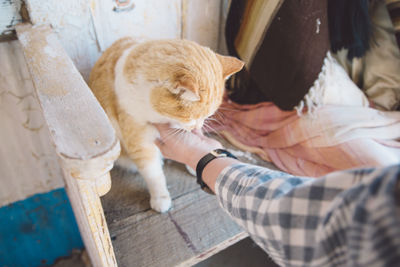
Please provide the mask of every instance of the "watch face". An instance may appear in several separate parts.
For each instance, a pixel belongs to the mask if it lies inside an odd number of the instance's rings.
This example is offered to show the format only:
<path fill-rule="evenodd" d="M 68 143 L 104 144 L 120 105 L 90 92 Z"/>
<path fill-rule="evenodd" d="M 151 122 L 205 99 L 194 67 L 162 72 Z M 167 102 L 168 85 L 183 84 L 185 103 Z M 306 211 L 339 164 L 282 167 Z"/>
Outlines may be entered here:
<path fill-rule="evenodd" d="M 217 149 L 212 151 L 209 153 L 216 157 L 225 157 L 228 155 L 222 151 L 221 151 Z"/>

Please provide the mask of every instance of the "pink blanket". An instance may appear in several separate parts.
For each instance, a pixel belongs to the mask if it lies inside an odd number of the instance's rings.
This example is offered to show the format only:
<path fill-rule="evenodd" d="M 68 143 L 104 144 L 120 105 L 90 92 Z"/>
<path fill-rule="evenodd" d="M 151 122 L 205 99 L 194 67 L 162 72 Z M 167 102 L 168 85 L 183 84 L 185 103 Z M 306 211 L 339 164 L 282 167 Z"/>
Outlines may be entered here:
<path fill-rule="evenodd" d="M 294 112 L 286 112 L 269 102 L 252 105 L 240 105 L 226 100 L 214 117 L 218 122 L 213 121 L 212 126 L 216 131 L 220 133 L 236 146 L 241 149 L 256 153 L 265 160 L 273 162 L 276 166 L 284 171 L 297 175 L 314 176 L 320 176 L 332 171 L 360 167 L 371 167 L 400 163 L 400 112 L 385 112 L 370 108 L 362 107 L 329 105 L 322 107 L 313 115 L 304 114 L 300 117 Z"/>

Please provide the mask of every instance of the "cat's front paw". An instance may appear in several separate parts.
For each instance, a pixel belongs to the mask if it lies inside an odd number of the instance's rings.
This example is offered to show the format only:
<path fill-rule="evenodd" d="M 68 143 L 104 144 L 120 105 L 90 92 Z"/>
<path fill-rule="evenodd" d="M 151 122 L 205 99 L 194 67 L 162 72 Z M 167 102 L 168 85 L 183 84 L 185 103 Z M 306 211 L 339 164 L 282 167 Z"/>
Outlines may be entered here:
<path fill-rule="evenodd" d="M 168 211 L 171 207 L 171 200 L 170 196 L 163 196 L 159 197 L 152 197 L 150 201 L 151 208 L 154 210 L 162 213 Z"/>

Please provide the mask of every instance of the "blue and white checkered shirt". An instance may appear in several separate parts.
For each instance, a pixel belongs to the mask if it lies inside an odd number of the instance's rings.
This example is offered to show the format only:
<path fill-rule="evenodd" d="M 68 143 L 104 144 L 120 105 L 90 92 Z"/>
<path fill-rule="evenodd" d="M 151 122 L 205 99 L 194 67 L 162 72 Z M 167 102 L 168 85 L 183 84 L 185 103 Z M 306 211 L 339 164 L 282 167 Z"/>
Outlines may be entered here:
<path fill-rule="evenodd" d="M 237 164 L 223 169 L 216 183 L 216 193 L 222 206 L 238 224 L 245 229 L 256 243 L 268 253 L 277 264 L 284 266 L 400 266 L 400 165 L 377 169 L 367 169 L 336 172 L 317 179 L 304 177 L 296 177 L 285 173 L 247 164 Z"/>

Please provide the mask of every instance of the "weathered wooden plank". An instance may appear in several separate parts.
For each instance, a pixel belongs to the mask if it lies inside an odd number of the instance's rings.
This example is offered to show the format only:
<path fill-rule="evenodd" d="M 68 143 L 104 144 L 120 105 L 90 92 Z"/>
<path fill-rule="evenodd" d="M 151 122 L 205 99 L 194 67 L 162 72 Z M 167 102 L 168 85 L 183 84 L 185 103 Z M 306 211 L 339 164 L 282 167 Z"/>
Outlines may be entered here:
<path fill-rule="evenodd" d="M 93 29 L 93 25 L 90 14 L 90 1 L 84 0 L 60 0 L 54 1 L 32 0 L 24 0 L 27 6 L 29 13 L 30 20 L 34 25 L 45 24 L 51 25 L 64 48 L 84 78 L 88 78 L 91 69 L 102 53 L 98 50 L 96 36 Z M 95 4 L 97 0 L 92 0 Z"/>
<path fill-rule="evenodd" d="M 218 245 L 218 246 L 210 248 L 209 250 L 195 257 L 181 263 L 176 266 L 192 266 L 201 262 L 214 255 L 231 246 L 245 238 L 249 236 L 248 235 L 247 233 L 243 231 L 239 234 L 236 235 L 231 238 L 226 240 Z"/>
<path fill-rule="evenodd" d="M 190 266 L 207 258 L 247 236 L 224 212 L 219 206 L 215 197 L 207 194 L 200 190 L 193 176 L 188 173 L 183 165 L 168 160 L 164 166 L 168 186 L 173 202 L 172 210 L 165 214 L 159 214 L 150 209 L 148 193 L 144 181 L 139 174 L 116 168 L 111 171 L 113 185 L 109 193 L 102 198 L 102 202 L 112 238 L 119 266 L 142 266 Z M 233 150 L 227 142 L 217 138 L 243 161 L 274 168 L 272 164 L 260 160 L 257 156 L 237 150 Z"/>
<path fill-rule="evenodd" d="M 173 209 L 165 214 L 159 214 L 149 208 L 148 201 L 148 194 L 145 188 L 138 189 L 133 186 L 127 187 L 126 192 L 130 189 L 133 202 L 140 200 L 131 204 L 136 206 L 136 213 L 132 213 L 133 208 L 127 209 L 132 212 L 123 212 L 123 218 L 119 212 L 116 217 L 113 208 L 120 209 L 119 202 L 105 203 L 116 199 L 112 197 L 120 193 L 113 191 L 119 182 L 119 177 L 113 177 L 113 188 L 102 200 L 119 266 L 132 266 L 132 262 L 137 266 L 174 266 L 187 262 L 193 264 L 206 258 L 229 245 L 238 241 L 246 236 L 242 231 L 219 206 L 215 197 L 204 192 L 197 185 L 194 178 L 178 165 L 170 162 L 165 165 L 167 180 L 173 200 Z M 125 172 L 124 174 L 133 180 L 133 184 L 138 183 L 139 177 Z M 185 191 L 172 190 L 178 187 L 179 182 L 184 184 Z M 126 206 L 122 205 L 122 209 L 126 210 Z M 119 172 L 111 172 L 115 174 Z"/>
<path fill-rule="evenodd" d="M 109 122 L 108 118 L 103 110 L 59 42 L 56 36 L 48 25 L 36 26 L 22 25 L 17 27 L 18 37 L 23 48 L 25 56 L 36 90 L 39 99 L 58 154 L 65 158 L 81 160 L 88 160 L 104 154 L 116 145 L 117 141 L 114 130 Z"/>
<path fill-rule="evenodd" d="M 138 173 L 134 173 L 117 167 L 111 171 L 112 183 L 111 191 L 102 198 L 103 207 L 105 211 L 106 217 L 109 222 L 119 221 L 131 216 L 150 210 L 149 199 L 149 195 L 143 178 Z M 181 176 L 186 174 L 185 166 L 174 163 L 168 163 L 168 167 L 170 164 L 174 168 L 164 168 L 165 173 L 168 180 L 168 188 L 172 198 L 174 198 L 197 189 L 198 187 L 193 181 L 196 179 L 192 176 Z"/>
<path fill-rule="evenodd" d="M 8 40 L 12 39 L 16 39 L 15 32 L 14 33 L 15 25 L 22 22 L 22 18 L 20 14 L 20 10 L 22 2 L 21 0 L 6 0 L 0 2 L 0 41 Z"/>
<path fill-rule="evenodd" d="M 96 190 L 95 180 L 79 179 L 72 177 L 70 172 L 64 170 L 64 176 L 67 193 L 71 203 L 81 234 L 83 240 L 93 266 L 108 267 L 117 266 L 115 256 L 106 222 L 98 193 Z"/>
<path fill-rule="evenodd" d="M 111 45 L 115 41 L 122 37 L 131 36 L 139 40 L 148 39 L 180 38 L 181 32 L 181 0 L 157 1 L 159 0 L 139 0 L 115 1 L 101 0 L 95 1 L 91 0 L 90 8 L 99 47 L 103 51 Z M 118 2 L 120 2 L 131 8 L 123 8 L 119 7 Z"/>
<path fill-rule="evenodd" d="M 218 52 L 224 55 L 228 55 L 229 54 L 228 52 L 225 35 L 226 22 L 229 11 L 229 9 L 231 1 L 229 0 L 221 0 L 221 6 L 220 19 L 219 30 L 220 34 L 219 35 Z"/>
<path fill-rule="evenodd" d="M 67 191 L 82 237 L 91 260 L 94 266 L 116 266 L 115 257 L 99 196 L 109 189 L 110 179 L 108 172 L 112 168 L 114 160 L 118 157 L 120 150 L 119 143 L 105 113 L 99 104 L 48 25 L 34 26 L 26 24 L 17 27 L 18 38 L 19 38 L 44 116 L 57 152 L 60 157 Z"/>
<path fill-rule="evenodd" d="M 38 101 L 36 97 L 31 77 L 29 73 L 21 47 L 18 41 L 1 42 L 0 45 L 0 140 L 0 168 L 1 172 L 0 179 L 0 207 L 38 193 L 44 193 L 64 186 L 61 169 L 54 148 L 51 143 L 50 136 Z"/>
<path fill-rule="evenodd" d="M 130 0 L 122 1 L 100 0 L 62 0 L 54 1 L 32 0 L 25 0 L 28 7 L 30 18 L 33 24 L 52 24 L 62 44 L 84 78 L 88 78 L 91 68 L 102 52 L 116 40 L 122 37 L 131 36 L 139 40 L 150 39 L 179 38 L 185 38 L 196 41 L 217 50 L 219 35 L 219 24 L 220 0 L 169 0 L 165 1 L 153 0 Z M 121 8 L 117 6 L 126 6 L 129 8 Z M 186 8 L 186 12 L 182 12 L 182 8 Z"/>
<path fill-rule="evenodd" d="M 220 22 L 221 0 L 182 0 L 182 38 L 194 41 L 202 45 L 210 47 L 213 50 L 217 52 L 220 35 Z"/>

